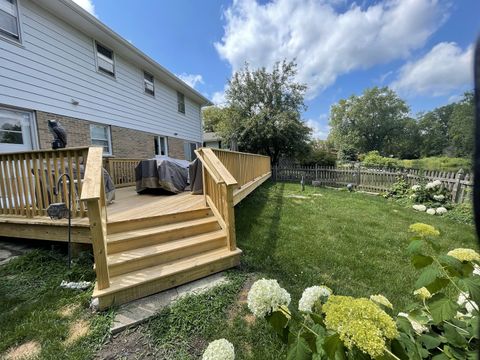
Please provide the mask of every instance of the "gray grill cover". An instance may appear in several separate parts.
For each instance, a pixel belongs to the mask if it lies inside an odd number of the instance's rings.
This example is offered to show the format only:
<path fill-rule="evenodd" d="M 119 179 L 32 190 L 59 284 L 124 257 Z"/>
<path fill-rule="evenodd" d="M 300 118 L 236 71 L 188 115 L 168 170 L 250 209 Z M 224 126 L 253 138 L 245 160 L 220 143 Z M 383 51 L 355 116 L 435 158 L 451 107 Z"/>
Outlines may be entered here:
<path fill-rule="evenodd" d="M 170 161 L 167 157 L 150 160 L 142 160 L 135 169 L 136 181 L 136 189 L 137 193 L 145 192 L 148 189 L 162 189 L 172 193 L 179 193 L 184 191 L 188 184 L 188 167 L 184 167 L 178 164 L 178 162 Z"/>

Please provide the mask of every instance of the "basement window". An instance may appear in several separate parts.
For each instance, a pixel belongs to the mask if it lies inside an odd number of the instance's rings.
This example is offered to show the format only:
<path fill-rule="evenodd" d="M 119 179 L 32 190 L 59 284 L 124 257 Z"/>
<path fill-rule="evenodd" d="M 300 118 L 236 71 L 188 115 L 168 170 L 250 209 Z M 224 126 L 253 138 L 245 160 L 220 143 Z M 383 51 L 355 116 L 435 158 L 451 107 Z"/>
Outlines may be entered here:
<path fill-rule="evenodd" d="M 6 38 L 11 40 L 20 41 L 19 20 L 17 0 L 0 0 L 0 35 Z"/>
<path fill-rule="evenodd" d="M 114 55 L 113 51 L 95 41 L 96 52 L 97 70 L 101 73 L 114 77 L 115 75 L 115 70 Z"/>
<path fill-rule="evenodd" d="M 111 139 L 110 126 L 106 125 L 95 124 L 91 124 L 90 126 L 91 144 L 94 145 L 103 147 L 103 155 L 112 155 L 112 148 Z"/>
<path fill-rule="evenodd" d="M 154 78 L 154 76 L 149 73 L 145 71 L 144 72 L 144 87 L 145 93 L 153 96 L 155 95 Z"/>

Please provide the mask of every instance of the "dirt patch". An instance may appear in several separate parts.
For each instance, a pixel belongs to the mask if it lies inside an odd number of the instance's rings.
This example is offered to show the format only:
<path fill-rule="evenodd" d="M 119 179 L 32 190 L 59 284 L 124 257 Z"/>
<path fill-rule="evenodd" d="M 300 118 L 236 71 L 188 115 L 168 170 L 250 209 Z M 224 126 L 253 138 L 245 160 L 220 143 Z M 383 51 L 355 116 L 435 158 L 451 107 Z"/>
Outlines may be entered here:
<path fill-rule="evenodd" d="M 80 304 L 70 304 L 63 307 L 57 311 L 58 315 L 64 318 L 66 318 L 70 317 L 80 308 Z"/>
<path fill-rule="evenodd" d="M 70 326 L 68 338 L 65 341 L 65 345 L 68 346 L 72 345 L 74 343 L 81 338 L 87 335 L 90 329 L 90 325 L 89 325 L 88 321 L 82 319 L 75 322 Z"/>
<path fill-rule="evenodd" d="M 41 346 L 38 342 L 34 341 L 30 341 L 11 349 L 6 353 L 5 358 L 7 360 L 20 360 L 29 359 L 38 356 L 41 350 Z"/>
<path fill-rule="evenodd" d="M 150 360 L 157 359 L 168 359 L 168 357 L 159 356 L 158 351 L 150 340 L 148 336 L 146 335 L 144 327 L 140 326 L 131 330 L 126 330 L 110 338 L 95 355 L 95 359 L 100 360 L 129 359 L 133 358 L 134 359 Z"/>
<path fill-rule="evenodd" d="M 236 317 L 242 313 L 243 307 L 247 304 L 248 300 L 248 292 L 253 284 L 257 279 L 253 275 L 248 277 L 243 286 L 241 290 L 235 303 L 231 307 L 228 312 L 228 319 L 230 323 L 233 322 Z M 253 324 L 255 321 L 255 317 L 250 312 L 243 316 L 243 319 L 249 324 Z"/>

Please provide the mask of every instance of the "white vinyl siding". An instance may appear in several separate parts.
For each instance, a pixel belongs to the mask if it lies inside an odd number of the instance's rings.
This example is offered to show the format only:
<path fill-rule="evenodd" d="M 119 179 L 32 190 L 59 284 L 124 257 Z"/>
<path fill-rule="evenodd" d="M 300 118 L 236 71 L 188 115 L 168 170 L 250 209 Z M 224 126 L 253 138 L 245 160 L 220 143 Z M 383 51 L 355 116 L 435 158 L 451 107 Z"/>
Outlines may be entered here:
<path fill-rule="evenodd" d="M 111 135 L 110 126 L 95 124 L 90 124 L 91 145 L 103 146 L 103 155 L 112 155 Z"/>
<path fill-rule="evenodd" d="M 202 138 L 200 105 L 185 97 L 186 116 L 177 112 L 177 91 L 155 77 L 155 96 L 145 96 L 144 87 L 144 70 L 126 61 L 120 55 L 115 54 L 115 81 L 105 81 L 105 76 L 97 72 L 96 57 L 93 39 L 79 32 L 30 1 L 21 1 L 22 37 L 23 48 L 6 41 L 0 41 L 0 104 L 43 111 L 104 124 L 112 125 L 199 142 Z M 79 105 L 72 105 L 71 99 L 77 100 Z"/>
<path fill-rule="evenodd" d="M 17 0 L 0 0 L 0 35 L 7 38 L 12 40 L 19 41 L 20 39 L 20 35 L 19 16 L 18 11 Z"/>

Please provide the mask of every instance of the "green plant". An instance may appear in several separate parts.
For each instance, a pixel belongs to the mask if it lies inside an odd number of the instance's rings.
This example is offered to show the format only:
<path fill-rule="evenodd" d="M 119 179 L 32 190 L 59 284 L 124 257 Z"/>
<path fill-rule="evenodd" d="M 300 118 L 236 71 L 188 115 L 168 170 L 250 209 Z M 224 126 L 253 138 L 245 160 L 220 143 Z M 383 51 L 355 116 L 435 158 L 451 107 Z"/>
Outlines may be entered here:
<path fill-rule="evenodd" d="M 452 250 L 446 255 L 436 255 L 436 237 L 441 233 L 432 226 L 418 223 L 410 226 L 409 230 L 413 236 L 407 249 L 414 267 L 423 270 L 415 284 L 418 289 L 414 293 L 420 300 L 411 306 L 406 313 L 399 313 L 396 317 L 392 316 L 393 305 L 383 295 L 373 295 L 369 299 L 334 295 L 330 289 L 324 286 L 317 286 L 305 289 L 299 302 L 299 314 L 289 311 L 290 295 L 274 280 L 260 280 L 253 285 L 248 295 L 248 307 L 257 318 L 264 318 L 288 347 L 287 359 L 330 359 L 334 360 L 341 359 L 473 359 L 479 344 L 478 331 L 478 304 L 480 300 L 480 277 L 474 274 L 480 260 L 480 255 L 474 250 L 461 248 Z M 452 295 L 460 297 L 457 302 L 452 299 Z"/>
<path fill-rule="evenodd" d="M 381 156 L 378 151 L 371 151 L 363 156 L 362 165 L 366 167 L 383 168 L 403 168 L 402 164 L 399 160 L 395 158 L 385 157 Z"/>
<path fill-rule="evenodd" d="M 386 198 L 393 198 L 397 199 L 406 197 L 410 192 L 410 187 L 403 176 L 398 176 L 396 181 L 389 190 L 388 190 L 382 195 Z"/>

